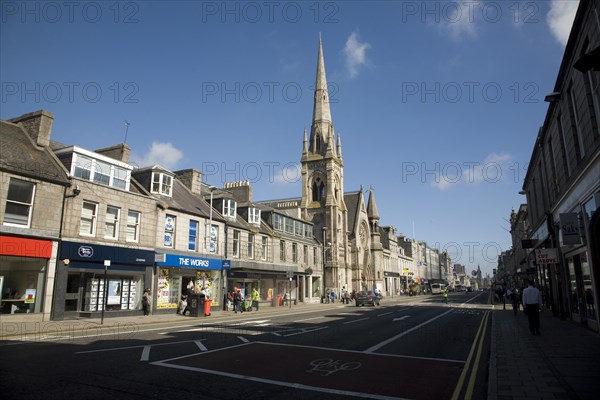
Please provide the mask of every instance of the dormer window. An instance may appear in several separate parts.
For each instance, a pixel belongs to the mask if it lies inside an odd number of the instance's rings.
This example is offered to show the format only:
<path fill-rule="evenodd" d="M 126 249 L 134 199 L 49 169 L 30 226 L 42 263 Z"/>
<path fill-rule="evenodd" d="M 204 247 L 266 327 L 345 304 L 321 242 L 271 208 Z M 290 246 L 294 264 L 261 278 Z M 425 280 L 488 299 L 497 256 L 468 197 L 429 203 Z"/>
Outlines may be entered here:
<path fill-rule="evenodd" d="M 77 149 L 77 151 L 85 152 L 85 155 L 75 152 L 72 154 L 71 174 L 75 177 L 103 185 L 123 190 L 128 190 L 129 186 L 131 166 L 121 163 L 118 164 L 104 156 L 101 161 L 101 156 L 96 155 L 97 158 L 91 157 L 95 154 L 81 149 Z"/>
<path fill-rule="evenodd" d="M 261 214 L 261 210 L 257 208 L 249 208 L 248 211 L 248 222 L 252 224 L 260 224 Z"/>
<path fill-rule="evenodd" d="M 172 193 L 173 180 L 172 176 L 162 173 L 156 172 L 152 172 L 152 185 L 151 192 L 171 197 Z"/>
<path fill-rule="evenodd" d="M 223 203 L 223 216 L 231 218 L 235 218 L 236 212 L 236 202 L 233 200 L 224 200 Z"/>

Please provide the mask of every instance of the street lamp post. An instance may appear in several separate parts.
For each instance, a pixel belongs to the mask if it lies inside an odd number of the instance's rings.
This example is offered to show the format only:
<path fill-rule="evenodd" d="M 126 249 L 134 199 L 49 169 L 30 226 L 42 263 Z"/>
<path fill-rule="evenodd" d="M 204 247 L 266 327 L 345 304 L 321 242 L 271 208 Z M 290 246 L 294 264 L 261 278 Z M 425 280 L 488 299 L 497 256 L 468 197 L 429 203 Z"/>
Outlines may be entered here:
<path fill-rule="evenodd" d="M 111 264 L 111 260 L 104 260 L 104 283 L 103 300 L 101 316 L 101 324 L 103 324 L 105 310 L 106 308 L 108 290 L 107 283 L 107 272 L 108 268 Z"/>

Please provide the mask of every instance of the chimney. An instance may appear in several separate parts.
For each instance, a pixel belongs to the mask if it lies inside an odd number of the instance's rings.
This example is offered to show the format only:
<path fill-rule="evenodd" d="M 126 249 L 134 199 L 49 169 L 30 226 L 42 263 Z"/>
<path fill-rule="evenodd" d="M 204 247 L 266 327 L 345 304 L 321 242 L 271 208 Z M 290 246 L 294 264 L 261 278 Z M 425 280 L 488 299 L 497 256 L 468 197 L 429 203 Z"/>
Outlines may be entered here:
<path fill-rule="evenodd" d="M 202 179 L 202 173 L 195 169 L 187 169 L 183 170 L 177 171 L 174 172 L 177 178 L 183 184 L 194 194 L 201 195 Z"/>
<path fill-rule="evenodd" d="M 127 144 L 123 143 L 95 150 L 96 153 L 101 154 L 114 159 L 125 163 L 129 162 L 131 152 L 130 148 Z"/>
<path fill-rule="evenodd" d="M 43 110 L 39 110 L 34 112 L 26 114 L 13 118 L 7 121 L 17 124 L 17 123 L 21 123 L 25 129 L 36 143 L 40 146 L 47 147 L 50 143 L 51 130 L 54 117 L 53 113 Z"/>
<path fill-rule="evenodd" d="M 252 202 L 253 191 L 248 180 L 240 180 L 242 181 L 225 182 L 223 187 L 226 191 L 231 193 L 235 200 L 242 203 L 245 202 Z"/>

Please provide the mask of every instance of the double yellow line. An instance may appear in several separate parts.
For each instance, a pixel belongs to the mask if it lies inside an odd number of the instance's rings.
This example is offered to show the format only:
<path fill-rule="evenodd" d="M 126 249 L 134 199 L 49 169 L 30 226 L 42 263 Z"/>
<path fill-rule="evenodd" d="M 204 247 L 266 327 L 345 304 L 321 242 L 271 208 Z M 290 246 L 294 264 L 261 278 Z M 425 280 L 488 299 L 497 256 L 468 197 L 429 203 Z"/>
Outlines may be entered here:
<path fill-rule="evenodd" d="M 481 322 L 464 367 L 456 386 L 451 399 L 454 400 L 458 400 L 464 384 L 471 362 L 476 351 L 475 359 L 471 368 L 471 372 L 464 397 L 461 397 L 465 400 L 470 400 L 472 396 L 482 351 L 482 349 L 486 333 L 486 328 L 490 311 L 486 311 L 484 316 Z"/>

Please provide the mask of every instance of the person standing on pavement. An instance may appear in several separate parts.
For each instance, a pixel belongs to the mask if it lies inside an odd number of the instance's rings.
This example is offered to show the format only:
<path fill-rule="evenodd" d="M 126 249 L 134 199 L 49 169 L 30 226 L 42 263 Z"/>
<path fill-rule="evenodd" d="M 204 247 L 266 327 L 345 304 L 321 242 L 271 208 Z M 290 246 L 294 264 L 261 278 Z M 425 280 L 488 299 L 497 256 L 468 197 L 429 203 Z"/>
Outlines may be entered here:
<path fill-rule="evenodd" d="M 523 290 L 522 297 L 523 306 L 528 318 L 529 325 L 529 329 L 532 335 L 540 335 L 540 322 L 539 315 L 542 306 L 541 293 L 536 287 L 535 289 L 533 280 L 529 280 L 528 287 Z"/>
<path fill-rule="evenodd" d="M 255 287 L 252 292 L 252 308 L 256 310 L 257 311 L 259 311 L 259 307 L 260 295 L 256 287 Z"/>
<path fill-rule="evenodd" d="M 150 288 L 146 288 L 143 295 L 142 300 L 142 304 L 143 308 L 144 316 L 148 316 L 150 314 L 151 304 L 151 292 Z"/>
<path fill-rule="evenodd" d="M 446 304 L 448 304 L 448 290 L 446 287 L 443 292 L 443 302 Z"/>

